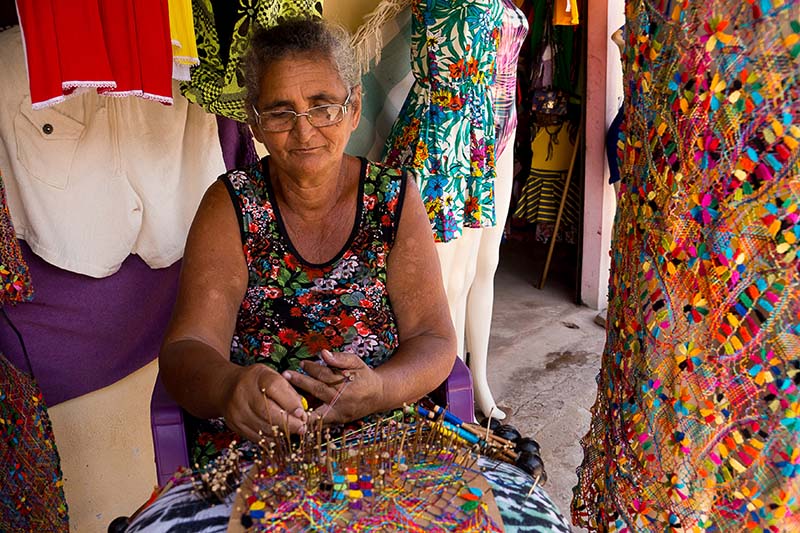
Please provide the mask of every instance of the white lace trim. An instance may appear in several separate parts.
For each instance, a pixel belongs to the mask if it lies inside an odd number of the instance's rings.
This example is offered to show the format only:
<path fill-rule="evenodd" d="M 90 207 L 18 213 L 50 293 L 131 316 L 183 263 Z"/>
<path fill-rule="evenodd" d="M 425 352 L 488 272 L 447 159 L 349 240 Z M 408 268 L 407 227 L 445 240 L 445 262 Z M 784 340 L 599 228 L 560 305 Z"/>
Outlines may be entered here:
<path fill-rule="evenodd" d="M 174 62 L 172 69 L 172 78 L 176 80 L 183 81 L 191 81 L 190 66 L 177 63 Z"/>
<path fill-rule="evenodd" d="M 173 98 L 170 96 L 159 95 L 150 93 L 144 93 L 144 91 L 141 95 L 142 98 L 159 102 L 166 105 L 173 105 Z"/>
<path fill-rule="evenodd" d="M 41 102 L 32 102 L 32 109 L 37 110 L 43 109 L 57 104 L 66 100 L 68 96 L 60 95 Z"/>
<path fill-rule="evenodd" d="M 113 89 L 117 86 L 116 82 L 112 80 L 108 81 L 93 81 L 71 80 L 71 81 L 62 81 L 62 90 L 72 90 L 80 88 L 95 88 L 100 89 L 104 88 Z"/>
<path fill-rule="evenodd" d="M 100 94 L 104 95 L 102 96 L 116 97 L 139 96 L 143 95 L 143 91 L 139 89 L 140 90 L 116 91 L 106 91 Z"/>
<path fill-rule="evenodd" d="M 173 62 L 180 64 L 187 65 L 199 65 L 199 61 L 198 57 L 194 56 L 173 56 Z"/>

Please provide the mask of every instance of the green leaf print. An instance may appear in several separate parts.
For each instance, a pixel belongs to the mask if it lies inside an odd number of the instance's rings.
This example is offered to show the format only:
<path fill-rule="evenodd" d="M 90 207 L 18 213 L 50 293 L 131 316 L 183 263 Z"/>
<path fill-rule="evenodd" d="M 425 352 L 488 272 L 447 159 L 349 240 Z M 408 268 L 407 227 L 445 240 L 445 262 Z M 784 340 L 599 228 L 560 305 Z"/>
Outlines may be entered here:
<path fill-rule="evenodd" d="M 278 280 L 281 284 L 282 285 L 286 285 L 288 281 L 291 277 L 291 272 L 285 268 L 281 266 L 278 276 Z"/>
<path fill-rule="evenodd" d="M 352 307 L 356 307 L 360 305 L 361 300 L 365 299 L 365 294 L 359 291 L 357 291 L 349 294 L 345 294 L 340 297 L 340 301 L 345 305 Z"/>
<path fill-rule="evenodd" d="M 280 363 L 287 354 L 287 350 L 284 346 L 280 344 L 274 343 L 271 348 L 270 359 L 276 363 Z"/>
<path fill-rule="evenodd" d="M 295 356 L 300 359 L 307 359 L 311 357 L 311 354 L 306 346 L 302 345 L 304 346 L 299 347 L 294 353 Z"/>

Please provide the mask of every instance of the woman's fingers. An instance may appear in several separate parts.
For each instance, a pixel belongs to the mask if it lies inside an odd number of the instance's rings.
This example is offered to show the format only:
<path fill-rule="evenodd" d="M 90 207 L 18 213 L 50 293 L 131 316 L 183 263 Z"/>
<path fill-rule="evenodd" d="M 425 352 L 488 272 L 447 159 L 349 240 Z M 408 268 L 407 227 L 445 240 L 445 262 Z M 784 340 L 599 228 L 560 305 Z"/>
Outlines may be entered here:
<path fill-rule="evenodd" d="M 320 363 L 308 361 L 302 361 L 301 366 L 302 370 L 309 376 L 317 380 L 327 383 L 333 383 L 339 381 L 342 377 L 340 371 L 331 368 L 326 365 Z M 288 375 L 299 374 L 296 372 L 286 371 L 282 374 L 285 379 Z"/>
<path fill-rule="evenodd" d="M 367 367 L 363 360 L 354 354 L 345 352 L 333 353 L 327 350 L 320 351 L 321 362 L 306 361 L 300 362 L 304 373 L 290 371 L 286 371 L 281 375 L 294 386 L 325 402 L 331 402 L 336 395 L 344 382 L 354 380 L 358 370 Z"/>
<path fill-rule="evenodd" d="M 325 424 L 351 421 L 380 409 L 383 393 L 383 384 L 379 376 L 356 355 L 348 353 L 333 353 L 321 351 L 322 363 L 306 362 L 302 363 L 305 374 L 286 370 L 283 375 L 291 384 L 324 402 L 315 412 L 316 418 L 322 417 Z"/>
<path fill-rule="evenodd" d="M 318 367 L 322 365 L 312 364 L 304 365 L 304 369 L 310 375 L 305 375 L 297 372 L 289 371 L 285 371 L 283 375 L 294 386 L 308 393 L 314 397 L 326 403 L 331 402 L 338 392 L 337 384 L 339 386 L 348 378 L 342 378 L 340 374 L 332 379 L 330 369 L 327 373 L 312 371 L 311 367 Z"/>
<path fill-rule="evenodd" d="M 281 432 L 300 433 L 305 431 L 307 418 L 300 396 L 282 376 L 265 365 L 255 365 L 243 370 L 230 397 L 225 413 L 226 422 L 235 431 L 244 437 L 254 442 L 260 441 L 259 431 L 266 436 L 272 436 L 272 426 L 277 426 Z"/>
<path fill-rule="evenodd" d="M 348 352 L 331 352 L 328 350 L 322 350 L 320 353 L 320 358 L 330 367 L 341 369 L 351 369 L 355 370 L 366 366 L 366 364 L 358 355 Z"/>
<path fill-rule="evenodd" d="M 264 400 L 262 395 L 254 404 L 243 410 L 231 419 L 225 419 L 232 429 L 249 440 L 256 443 L 263 438 L 272 438 L 274 434 L 273 427 L 277 428 L 277 432 L 302 433 L 306 430 L 306 417 L 300 418 L 288 413 L 272 400 L 268 399 Z"/>
<path fill-rule="evenodd" d="M 273 402 L 282 410 L 305 423 L 306 416 L 301 397 L 285 377 L 273 371 L 258 380 L 258 389 L 262 396 Z"/>

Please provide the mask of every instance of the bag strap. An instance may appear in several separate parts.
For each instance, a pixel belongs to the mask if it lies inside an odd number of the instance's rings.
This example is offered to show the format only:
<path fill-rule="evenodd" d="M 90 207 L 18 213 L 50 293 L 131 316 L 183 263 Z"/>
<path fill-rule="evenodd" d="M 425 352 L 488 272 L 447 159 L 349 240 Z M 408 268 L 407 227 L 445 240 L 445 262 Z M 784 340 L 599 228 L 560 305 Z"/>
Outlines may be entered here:
<path fill-rule="evenodd" d="M 544 53 L 549 46 L 551 57 L 551 64 L 555 64 L 556 48 L 556 44 L 553 31 L 553 7 L 556 0 L 539 0 L 544 2 L 543 19 L 544 19 L 542 36 L 540 42 L 535 46 L 533 55 L 535 64 L 535 68 L 531 69 L 531 88 L 535 89 L 543 86 L 544 69 Z"/>

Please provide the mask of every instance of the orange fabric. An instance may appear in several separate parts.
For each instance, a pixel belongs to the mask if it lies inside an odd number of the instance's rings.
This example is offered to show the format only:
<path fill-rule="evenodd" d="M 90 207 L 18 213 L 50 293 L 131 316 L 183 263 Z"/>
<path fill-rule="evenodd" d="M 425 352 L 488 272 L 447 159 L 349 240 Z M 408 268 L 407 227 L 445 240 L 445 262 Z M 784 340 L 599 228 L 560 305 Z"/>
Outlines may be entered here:
<path fill-rule="evenodd" d="M 555 3 L 553 15 L 553 25 L 579 25 L 579 17 L 577 0 L 555 0 Z"/>

